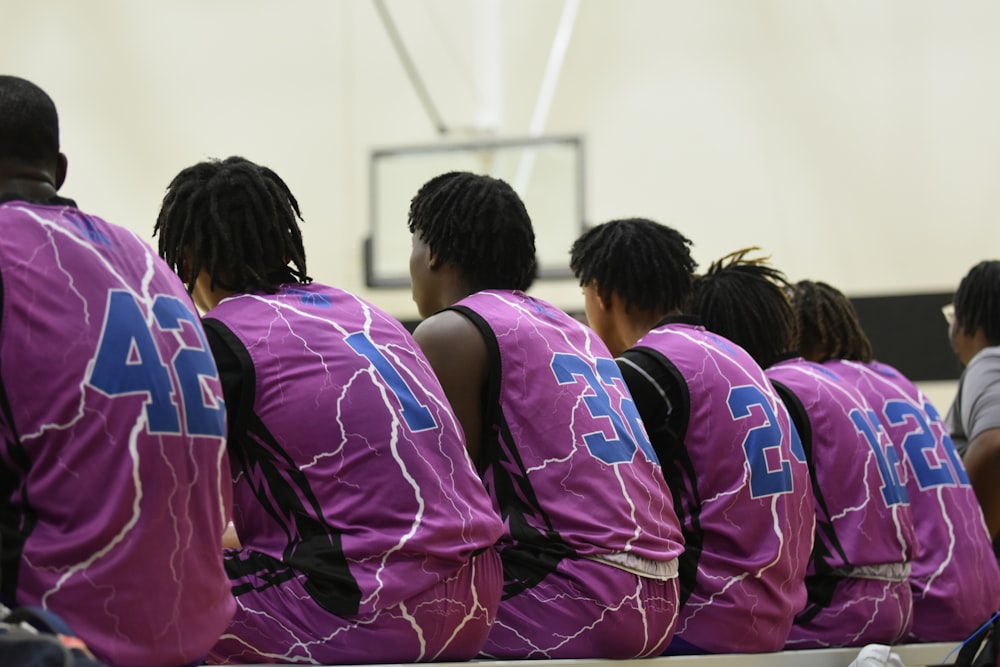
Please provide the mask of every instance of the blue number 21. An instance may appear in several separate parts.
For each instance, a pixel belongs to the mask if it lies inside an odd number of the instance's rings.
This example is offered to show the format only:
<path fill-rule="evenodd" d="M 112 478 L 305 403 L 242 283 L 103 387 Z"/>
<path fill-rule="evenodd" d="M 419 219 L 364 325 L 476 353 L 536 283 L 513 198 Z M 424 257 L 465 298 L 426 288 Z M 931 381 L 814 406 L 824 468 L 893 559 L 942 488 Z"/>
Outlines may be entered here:
<path fill-rule="evenodd" d="M 179 414 L 172 398 L 175 392 L 170 372 L 162 360 L 148 323 L 134 296 L 126 291 L 115 290 L 110 293 L 100 341 L 88 383 L 108 396 L 143 394 L 147 396 L 145 407 L 149 433 L 180 433 Z M 157 327 L 162 331 L 181 330 L 184 322 L 188 322 L 198 334 L 201 348 L 182 346 L 169 361 L 177 377 L 182 401 L 187 432 L 193 435 L 224 436 L 225 423 L 222 405 L 206 405 L 201 378 L 217 378 L 218 374 L 195 314 L 178 298 L 159 294 L 152 305 Z"/>

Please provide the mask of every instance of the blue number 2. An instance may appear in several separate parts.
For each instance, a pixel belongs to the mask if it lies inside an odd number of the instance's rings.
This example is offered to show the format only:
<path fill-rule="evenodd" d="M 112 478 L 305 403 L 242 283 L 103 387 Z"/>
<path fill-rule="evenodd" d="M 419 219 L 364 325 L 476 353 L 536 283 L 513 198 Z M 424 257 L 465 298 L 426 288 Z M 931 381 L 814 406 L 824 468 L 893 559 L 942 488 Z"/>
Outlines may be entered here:
<path fill-rule="evenodd" d="M 943 452 L 948 458 L 948 462 L 941 460 L 938 445 L 939 439 L 933 432 L 923 412 L 909 402 L 901 400 L 893 400 L 886 403 L 883 411 L 889 424 L 896 427 L 902 427 L 909 418 L 918 429 L 907 433 L 902 443 L 902 447 L 909 461 L 917 482 L 921 489 L 955 485 L 957 477 L 959 485 L 968 485 L 969 481 L 963 466 L 959 460 L 952 441 L 948 435 L 943 433 L 940 441 Z M 927 404 L 927 417 L 936 422 L 940 421 L 934 406 Z M 926 455 L 927 450 L 933 451 L 938 459 L 938 465 L 933 465 Z"/>
<path fill-rule="evenodd" d="M 783 435 L 774 413 L 764 395 L 757 387 L 750 385 L 731 388 L 727 402 L 732 417 L 737 421 L 751 416 L 753 406 L 759 407 L 763 414 L 764 423 L 749 429 L 742 444 L 750 474 L 750 489 L 752 498 L 758 498 L 783 494 L 793 490 L 793 479 L 789 460 L 781 460 L 779 469 L 773 470 L 769 467 L 766 455 L 766 450 L 780 447 Z M 792 440 L 791 451 L 800 462 L 805 460 L 804 451 L 797 432 L 793 426 L 790 430 Z"/>
<path fill-rule="evenodd" d="M 636 408 L 627 393 L 622 397 L 620 412 L 615 409 L 605 386 L 615 386 L 616 380 L 624 384 L 616 362 L 609 358 L 598 358 L 597 363 L 597 374 L 587 361 L 576 355 L 565 353 L 556 353 L 552 359 L 551 368 L 559 384 L 575 383 L 577 378 L 582 378 L 591 392 L 583 398 L 592 417 L 609 419 L 617 437 L 610 441 L 599 431 L 584 435 L 584 442 L 592 455 L 608 465 L 632 461 L 637 448 L 641 450 L 650 461 L 657 462 L 657 458 L 643 428 Z M 627 429 L 623 416 L 629 423 Z"/>
<path fill-rule="evenodd" d="M 108 396 L 143 394 L 147 396 L 145 407 L 149 433 L 180 433 L 179 416 L 173 400 L 174 386 L 168 368 L 163 362 L 148 323 L 134 296 L 127 291 L 115 290 L 110 292 L 100 341 L 88 383 Z M 187 432 L 193 435 L 224 436 L 224 406 L 206 404 L 201 378 L 218 378 L 218 374 L 195 315 L 180 299 L 166 295 L 159 295 L 154 299 L 153 312 L 160 330 L 181 330 L 183 322 L 189 322 L 199 336 L 200 348 L 182 346 L 170 361 L 178 379 Z"/>

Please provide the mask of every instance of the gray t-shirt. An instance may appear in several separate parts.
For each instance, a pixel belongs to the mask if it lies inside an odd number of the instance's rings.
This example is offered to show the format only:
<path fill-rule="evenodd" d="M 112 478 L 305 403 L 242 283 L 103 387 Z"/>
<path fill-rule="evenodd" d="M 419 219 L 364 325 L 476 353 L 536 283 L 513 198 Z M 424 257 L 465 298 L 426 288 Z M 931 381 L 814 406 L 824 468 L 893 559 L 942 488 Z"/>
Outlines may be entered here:
<path fill-rule="evenodd" d="M 983 432 L 993 428 L 1000 428 L 1000 346 L 991 346 L 983 349 L 972 358 L 962 374 L 956 396 L 946 417 L 946 424 L 959 454 L 964 457 L 970 442 Z"/>

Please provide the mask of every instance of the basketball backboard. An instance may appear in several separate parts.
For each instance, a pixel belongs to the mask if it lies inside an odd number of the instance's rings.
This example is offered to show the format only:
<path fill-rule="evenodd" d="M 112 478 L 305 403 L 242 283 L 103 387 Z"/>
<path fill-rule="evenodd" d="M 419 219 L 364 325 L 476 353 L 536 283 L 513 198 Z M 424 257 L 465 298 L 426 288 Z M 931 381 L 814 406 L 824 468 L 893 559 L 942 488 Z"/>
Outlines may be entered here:
<path fill-rule="evenodd" d="M 372 152 L 370 166 L 370 229 L 365 244 L 366 285 L 370 287 L 404 287 L 410 284 L 408 265 L 411 247 L 407 224 L 410 201 L 423 184 L 435 176 L 451 171 L 468 171 L 503 179 L 516 190 L 524 202 L 534 225 L 540 280 L 572 278 L 568 263 L 570 246 L 584 229 L 584 161 L 582 140 L 578 137 L 545 137 L 539 138 L 481 141 L 379 149 Z"/>

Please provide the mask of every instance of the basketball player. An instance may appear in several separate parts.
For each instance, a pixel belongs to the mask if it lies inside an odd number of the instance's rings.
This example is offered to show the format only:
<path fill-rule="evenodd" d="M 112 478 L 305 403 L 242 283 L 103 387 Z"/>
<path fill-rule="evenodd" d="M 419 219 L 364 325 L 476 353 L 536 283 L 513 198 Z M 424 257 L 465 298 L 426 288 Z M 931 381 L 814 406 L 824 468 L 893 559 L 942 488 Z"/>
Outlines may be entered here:
<path fill-rule="evenodd" d="M 757 364 L 744 350 L 698 325 L 697 318 L 681 314 L 691 292 L 696 265 L 690 254 L 690 241 L 674 229 L 646 219 L 614 220 L 587 230 L 571 247 L 571 266 L 583 288 L 587 320 L 615 355 L 666 477 L 684 533 L 685 549 L 680 561 L 681 608 L 676 632 L 668 653 L 743 653 L 779 651 L 786 643 L 793 616 L 806 605 L 805 572 L 813 541 L 815 519 L 808 467 L 787 410 Z"/>
<path fill-rule="evenodd" d="M 714 263 L 696 283 L 691 306 L 708 328 L 743 346 L 763 368 L 789 409 L 810 465 L 817 517 L 817 533 L 807 575 L 807 607 L 796 617 L 787 642 L 791 649 L 897 643 L 908 635 L 912 620 L 912 596 L 908 582 L 916 540 L 905 482 L 905 473 L 897 452 L 870 406 L 850 383 L 822 365 L 804 360 L 795 353 L 797 341 L 795 316 L 785 290 L 790 288 L 782 273 L 760 260 L 749 259 L 745 249 Z"/>
<path fill-rule="evenodd" d="M 219 662 L 399 663 L 472 658 L 480 651 L 500 600 L 500 561 L 492 548 L 502 528 L 465 450 L 460 428 L 428 363 L 402 325 L 364 300 L 339 289 L 309 281 L 296 199 L 276 172 L 239 157 L 198 163 L 180 172 L 169 185 L 156 226 L 161 254 L 182 276 L 206 315 L 205 326 L 223 378 L 234 486 L 234 526 L 241 547 L 225 550 L 225 564 L 237 603 L 235 618 L 209 656 Z"/>
<path fill-rule="evenodd" d="M 906 487 L 921 547 L 912 560 L 910 583 L 913 594 L 914 619 L 908 642 L 963 641 L 1000 607 L 1000 575 L 976 495 L 939 413 L 923 393 L 895 368 L 874 360 L 872 346 L 849 299 L 837 289 L 823 282 L 801 281 L 796 284 L 792 299 L 800 334 L 799 348 L 806 359 L 819 362 L 856 387 L 871 405 L 906 464 L 908 475 Z"/>
<path fill-rule="evenodd" d="M 231 618 L 234 606 L 218 553 L 230 499 L 229 483 L 223 483 L 225 422 L 219 378 L 194 307 L 183 285 L 147 243 L 131 232 L 80 209 L 73 201 L 57 194 L 67 174 L 67 159 L 60 153 L 58 115 L 52 99 L 35 84 L 15 76 L 0 76 L 0 297 L 3 305 L 0 341 L 0 605 L 43 607 L 62 617 L 103 662 L 119 667 L 175 667 L 200 662 Z"/>
<path fill-rule="evenodd" d="M 550 304 L 525 294 L 537 273 L 532 223 L 519 196 L 501 179 L 453 171 L 428 180 L 412 200 L 408 219 L 413 242 L 410 269 L 414 299 L 424 320 L 415 331 L 463 426 L 469 449 L 507 528 L 498 546 L 504 567 L 504 595 L 483 655 L 498 658 L 628 658 L 660 654 L 670 641 L 676 617 L 677 563 L 682 538 L 664 478 L 617 367 L 604 344 L 590 329 Z"/>

